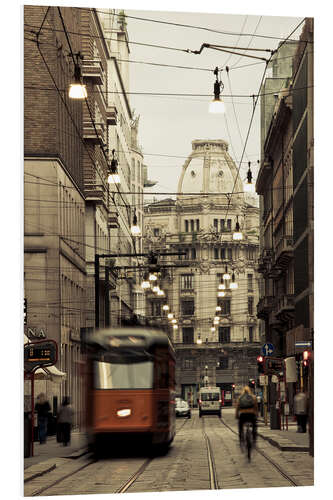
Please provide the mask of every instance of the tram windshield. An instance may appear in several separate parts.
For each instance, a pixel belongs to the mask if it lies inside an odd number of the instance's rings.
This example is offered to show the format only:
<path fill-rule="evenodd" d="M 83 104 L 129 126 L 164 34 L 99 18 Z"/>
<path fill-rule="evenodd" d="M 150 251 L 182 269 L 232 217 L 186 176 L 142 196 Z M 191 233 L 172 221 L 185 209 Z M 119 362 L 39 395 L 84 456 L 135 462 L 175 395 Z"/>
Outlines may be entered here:
<path fill-rule="evenodd" d="M 113 363 L 102 361 L 94 361 L 94 389 L 151 389 L 153 386 L 153 362 L 149 361 L 133 362 L 129 364 L 119 363 Z"/>

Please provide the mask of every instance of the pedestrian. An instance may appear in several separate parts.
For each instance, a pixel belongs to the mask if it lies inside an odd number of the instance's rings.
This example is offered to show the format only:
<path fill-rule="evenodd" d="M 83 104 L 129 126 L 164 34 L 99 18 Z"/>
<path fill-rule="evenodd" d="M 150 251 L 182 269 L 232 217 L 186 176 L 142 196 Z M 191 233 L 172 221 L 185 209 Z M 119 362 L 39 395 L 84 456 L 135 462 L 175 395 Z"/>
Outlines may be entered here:
<path fill-rule="evenodd" d="M 305 433 L 306 431 L 308 415 L 308 405 L 307 396 L 305 392 L 300 392 L 295 395 L 294 400 L 294 413 L 296 417 L 297 423 L 297 432 L 301 433 Z"/>
<path fill-rule="evenodd" d="M 44 393 L 40 393 L 37 398 L 37 402 L 35 406 L 35 412 L 37 412 L 38 424 L 38 429 L 40 444 L 45 444 L 47 439 L 47 434 L 48 414 L 51 408 L 49 402 L 48 402 Z"/>
<path fill-rule="evenodd" d="M 58 413 L 58 417 L 57 421 L 59 428 L 59 432 L 61 436 L 61 440 L 63 441 L 63 445 L 67 447 L 70 442 L 71 436 L 71 427 L 72 427 L 74 411 L 70 404 L 70 398 L 67 396 L 63 398 L 63 401 Z"/>
<path fill-rule="evenodd" d="M 252 423 L 252 427 L 253 441 L 256 442 L 257 426 L 257 413 L 258 415 L 257 398 L 252 393 L 250 386 L 244 386 L 236 404 L 236 419 L 239 419 L 239 425 L 238 425 L 240 445 L 242 446 L 243 440 L 243 426 L 246 421 Z"/>

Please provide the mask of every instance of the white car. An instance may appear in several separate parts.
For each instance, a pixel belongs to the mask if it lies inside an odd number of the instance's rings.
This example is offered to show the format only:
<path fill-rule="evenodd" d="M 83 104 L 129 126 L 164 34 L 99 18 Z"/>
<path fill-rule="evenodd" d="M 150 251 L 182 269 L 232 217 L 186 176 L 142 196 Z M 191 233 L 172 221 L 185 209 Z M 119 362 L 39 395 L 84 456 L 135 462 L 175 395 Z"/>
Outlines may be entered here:
<path fill-rule="evenodd" d="M 176 398 L 176 407 L 175 409 L 176 413 L 176 417 L 182 417 L 182 416 L 186 417 L 191 418 L 191 410 L 188 404 L 185 400 L 178 398 Z"/>

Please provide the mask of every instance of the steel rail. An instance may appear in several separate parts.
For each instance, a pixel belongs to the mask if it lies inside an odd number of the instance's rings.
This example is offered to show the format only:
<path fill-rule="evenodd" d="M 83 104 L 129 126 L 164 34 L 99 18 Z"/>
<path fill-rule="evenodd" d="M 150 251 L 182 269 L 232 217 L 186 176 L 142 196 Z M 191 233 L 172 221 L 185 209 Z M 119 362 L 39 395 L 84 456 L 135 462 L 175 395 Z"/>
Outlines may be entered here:
<path fill-rule="evenodd" d="M 205 431 L 204 420 L 203 418 L 202 421 L 202 430 L 205 441 L 206 442 L 207 454 L 209 473 L 210 485 L 210 489 L 215 490 L 220 488 L 217 477 L 216 469 L 213 452 L 209 438 Z"/>
<path fill-rule="evenodd" d="M 275 462 L 269 457 L 261 450 L 257 448 L 256 447 L 256 451 L 261 455 L 276 468 L 281 475 L 286 479 L 294 486 L 301 486 L 291 477 Z M 221 417 L 220 422 L 232 432 L 238 436 L 238 433 L 233 429 L 232 429 Z"/>
<path fill-rule="evenodd" d="M 84 469 L 94 463 L 97 462 L 97 459 L 92 459 L 81 467 L 69 473 L 53 482 L 53 483 L 43 487 L 31 494 L 31 496 L 38 496 L 45 492 L 47 490 L 58 484 L 68 478 L 83 470 Z"/>

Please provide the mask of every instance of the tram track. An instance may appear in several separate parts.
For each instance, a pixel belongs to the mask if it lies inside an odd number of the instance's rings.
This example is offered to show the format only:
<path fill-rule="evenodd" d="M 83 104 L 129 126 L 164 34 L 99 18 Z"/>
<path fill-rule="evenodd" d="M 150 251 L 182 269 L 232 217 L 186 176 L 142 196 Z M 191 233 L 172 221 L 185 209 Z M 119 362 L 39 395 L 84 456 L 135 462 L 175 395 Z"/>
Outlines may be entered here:
<path fill-rule="evenodd" d="M 91 458 L 89 458 L 87 462 L 77 469 L 61 477 L 49 484 L 44 486 L 31 494 L 30 496 L 39 496 L 43 494 L 48 490 L 59 484 L 69 478 L 71 478 L 84 469 L 98 462 L 100 460 L 91 453 Z M 140 466 L 137 471 L 132 474 L 129 479 L 120 486 L 115 491 L 111 492 L 112 494 L 119 493 L 124 493 L 139 479 L 150 464 L 154 460 L 155 456 L 153 456 L 146 459 Z M 177 430 L 177 434 L 181 431 L 188 421 L 187 418 Z"/>
<path fill-rule="evenodd" d="M 289 475 L 273 460 L 268 456 L 263 451 L 256 447 L 256 452 L 258 453 L 263 457 L 286 479 L 290 482 L 292 486 L 301 486 Z M 238 432 L 237 432 L 221 418 L 219 418 L 220 423 L 233 433 L 238 437 Z"/>
<path fill-rule="evenodd" d="M 215 490 L 220 488 L 218 481 L 213 451 L 212 448 L 209 437 L 208 436 L 205 431 L 205 428 L 204 419 L 202 419 L 202 432 L 205 440 L 207 452 L 208 465 L 209 475 L 210 485 L 210 489 Z"/>

